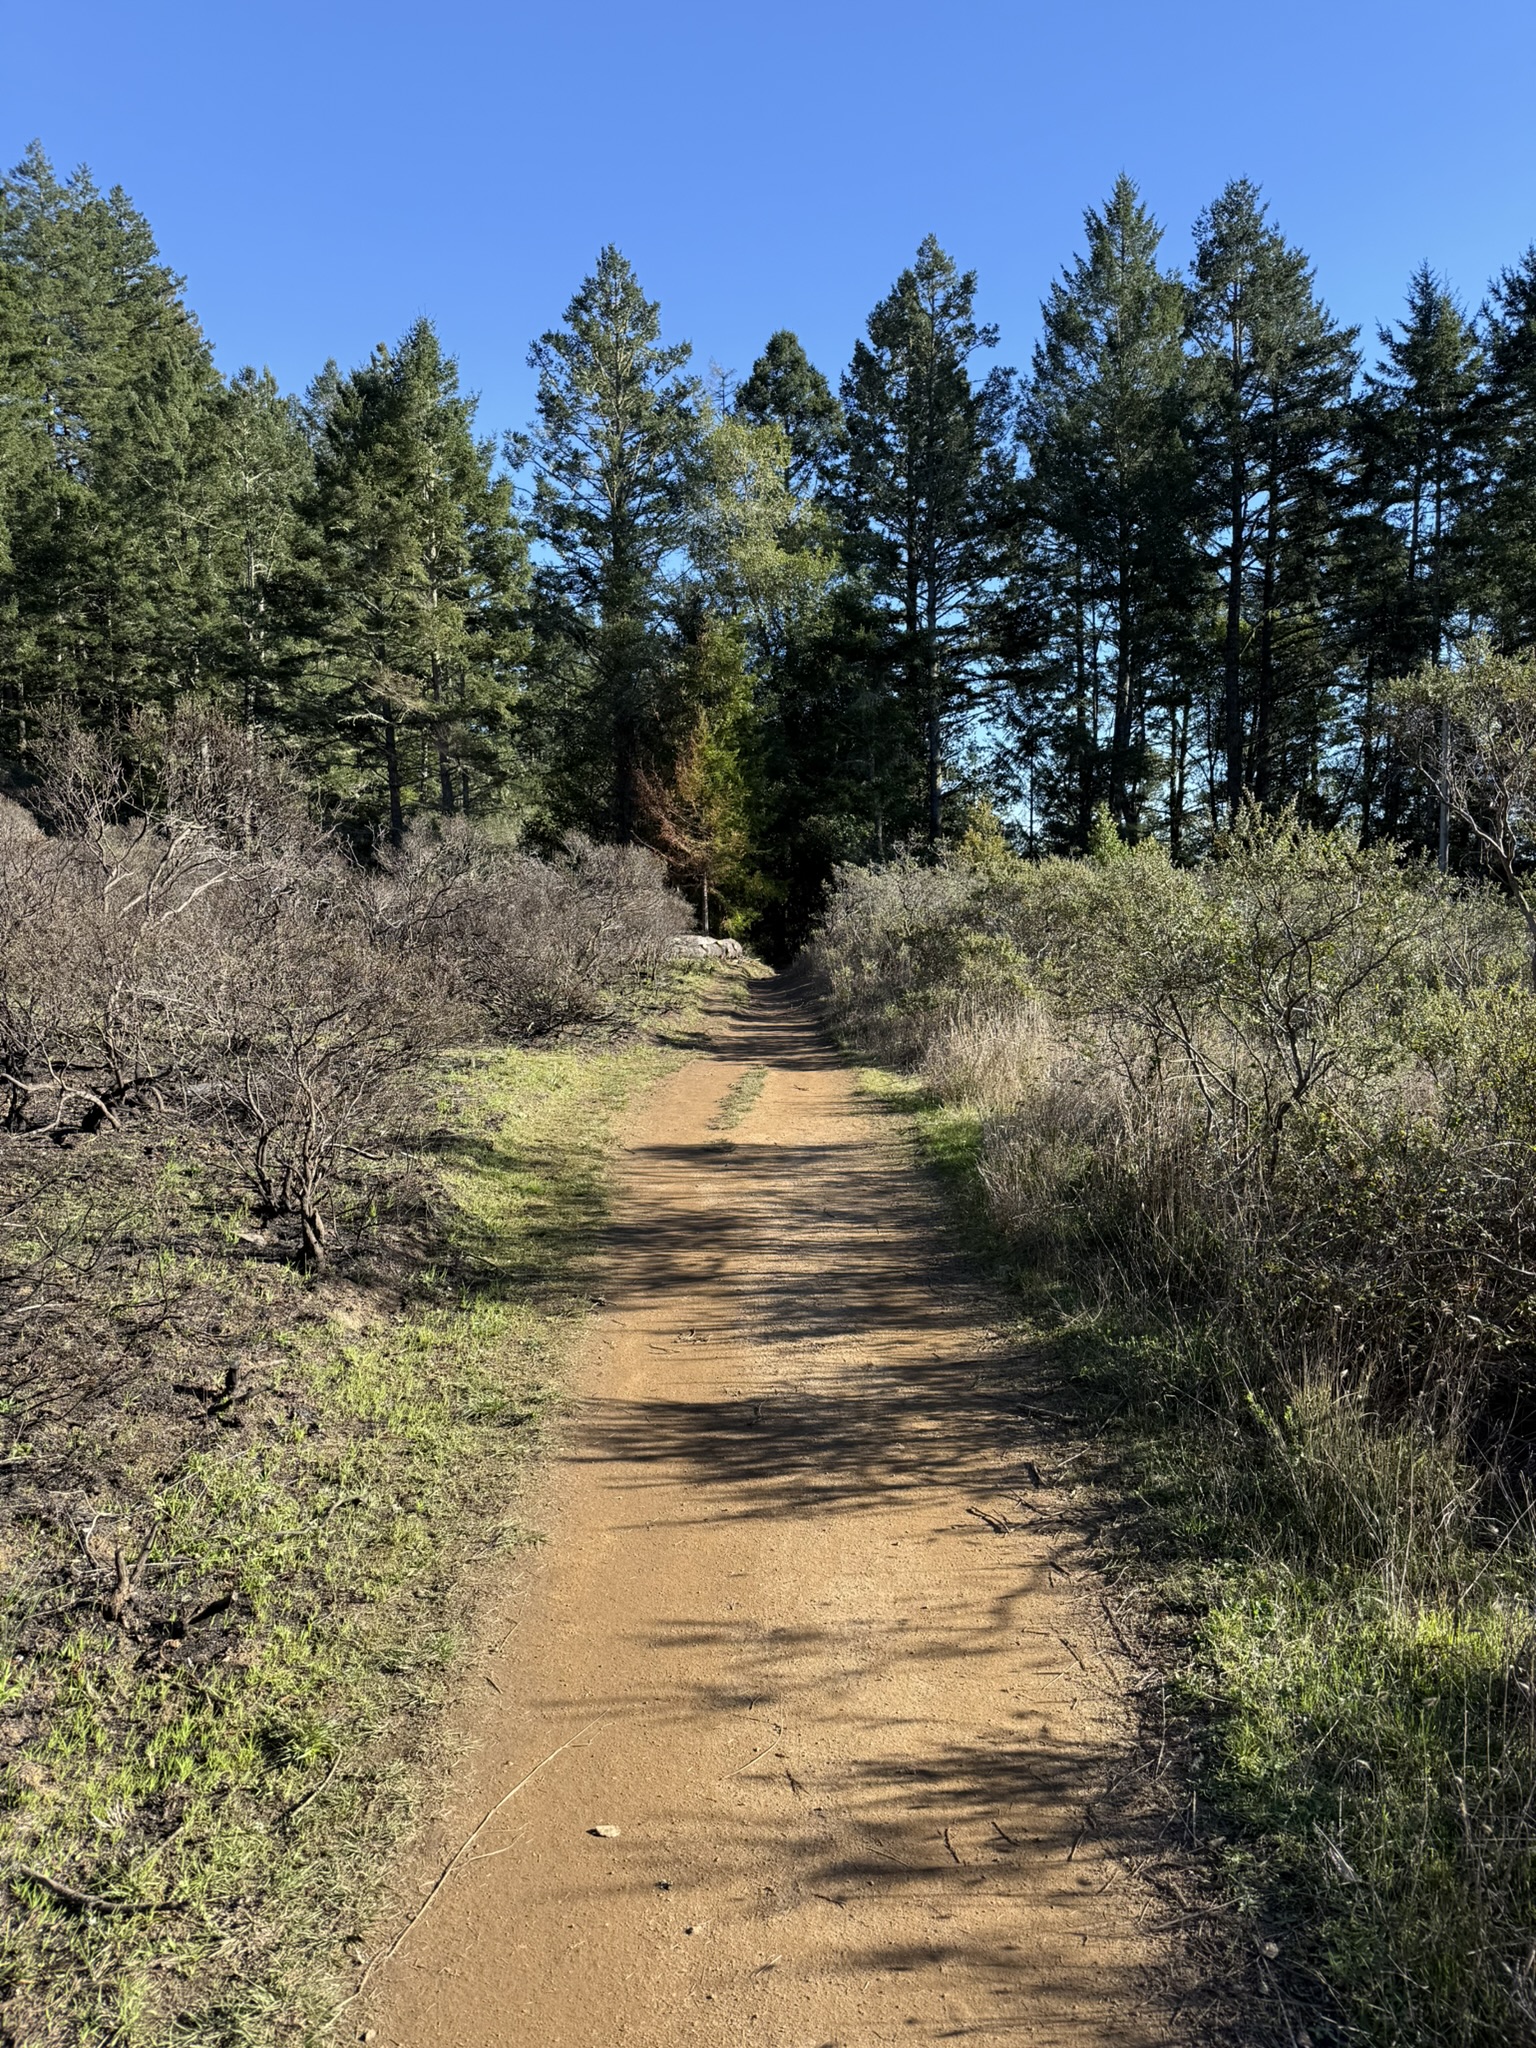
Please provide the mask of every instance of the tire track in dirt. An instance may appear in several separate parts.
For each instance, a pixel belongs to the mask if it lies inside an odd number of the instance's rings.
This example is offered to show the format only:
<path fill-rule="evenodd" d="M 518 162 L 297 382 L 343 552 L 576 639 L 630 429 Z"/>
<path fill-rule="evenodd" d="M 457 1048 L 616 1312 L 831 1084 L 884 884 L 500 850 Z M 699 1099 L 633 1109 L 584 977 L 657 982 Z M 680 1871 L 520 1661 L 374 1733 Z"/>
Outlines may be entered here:
<path fill-rule="evenodd" d="M 607 1305 L 586 1343 L 577 1419 L 549 1483 L 547 1542 L 509 1609 L 517 1628 L 456 1717 L 465 1748 L 452 1802 L 409 1865 L 425 1890 L 479 1819 L 529 1772 L 371 1982 L 350 2023 L 403 2048 L 850 2048 L 960 2040 L 1056 2048 L 1134 2048 L 1162 2040 L 1153 1957 L 1094 1802 L 1125 1739 L 1125 1711 L 1083 1603 L 1053 1565 L 1059 1530 L 1010 1526 L 1029 1483 L 980 1298 L 946 1248 L 901 1142 L 855 1095 L 852 1077 L 784 986 L 759 983 L 746 1008 L 632 1115 L 603 1279 Z M 722 1098 L 754 1066 L 767 1069 L 762 1092 L 731 1132 L 713 1126 Z"/>

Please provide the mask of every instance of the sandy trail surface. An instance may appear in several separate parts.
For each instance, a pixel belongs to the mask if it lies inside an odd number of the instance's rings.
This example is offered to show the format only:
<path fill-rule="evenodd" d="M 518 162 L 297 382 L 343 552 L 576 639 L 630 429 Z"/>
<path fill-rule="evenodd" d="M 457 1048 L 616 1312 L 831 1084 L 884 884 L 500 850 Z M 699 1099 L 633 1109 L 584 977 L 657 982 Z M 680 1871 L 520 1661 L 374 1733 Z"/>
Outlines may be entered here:
<path fill-rule="evenodd" d="M 475 1824 L 517 1785 L 351 2011 L 349 2026 L 402 2048 L 868 2048 L 878 2043 L 1142 2044 L 1164 2039 L 1133 1890 L 1090 1811 L 1124 1732 L 1117 1685 L 1084 1588 L 1062 1574 L 1060 1526 L 1009 1503 L 1033 1493 L 1027 1436 L 986 1306 L 946 1245 L 897 1131 L 866 1103 L 791 991 L 768 982 L 633 1114 L 573 1426 L 547 1486 L 544 1543 L 501 1601 L 514 1632 L 470 1677 L 456 1715 L 463 1751 L 446 1810 L 414 1849 L 403 1876 L 418 1903 Z M 746 1076 L 761 1092 L 733 1128 L 720 1115 Z"/>

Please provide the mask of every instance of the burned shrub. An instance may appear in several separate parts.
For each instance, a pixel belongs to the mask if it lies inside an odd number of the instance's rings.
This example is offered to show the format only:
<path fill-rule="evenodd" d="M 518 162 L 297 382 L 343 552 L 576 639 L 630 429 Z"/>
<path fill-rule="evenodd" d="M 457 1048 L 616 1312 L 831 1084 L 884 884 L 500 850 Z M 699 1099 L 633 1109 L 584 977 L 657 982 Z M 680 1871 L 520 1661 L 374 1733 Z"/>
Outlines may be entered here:
<path fill-rule="evenodd" d="M 292 1220 L 298 1227 L 302 1264 L 316 1268 L 327 1259 L 330 1198 L 348 1169 L 376 1157 L 406 1134 L 419 1099 L 412 1082 L 425 1054 L 442 1042 L 450 1014 L 432 994 L 419 949 L 383 945 L 378 925 L 366 916 L 361 879 L 338 859 L 318 871 L 261 861 L 233 880 L 224 900 L 220 951 L 205 973 L 202 1001 L 207 1070 L 202 1109 L 254 1199 L 255 1213 L 267 1225 Z"/>
<path fill-rule="evenodd" d="M 373 923 L 400 955 L 420 957 L 444 998 L 473 1004 L 497 1032 L 530 1036 L 604 1015 L 617 993 L 657 973 L 670 939 L 693 925 L 690 909 L 666 883 L 664 863 L 641 847 L 599 846 L 574 834 L 558 860 L 545 861 L 517 849 L 488 843 L 461 824 L 433 838 L 413 834 L 400 854 L 384 862 L 373 890 Z"/>
<path fill-rule="evenodd" d="M 653 854 L 572 839 L 560 857 L 546 862 L 455 821 L 366 866 L 316 826 L 297 782 L 256 736 L 195 709 L 134 730 L 125 753 L 69 727 L 45 737 L 37 822 L 12 804 L 0 811 L 0 1076 L 10 1137 L 69 1145 L 147 1115 L 204 1132 L 265 1225 L 294 1225 L 301 1263 L 314 1268 L 326 1259 L 335 1197 L 347 1176 L 393 1148 L 409 1128 L 423 1057 L 461 1031 L 534 1034 L 605 1014 L 617 992 L 656 972 L 669 940 L 692 921 Z"/>

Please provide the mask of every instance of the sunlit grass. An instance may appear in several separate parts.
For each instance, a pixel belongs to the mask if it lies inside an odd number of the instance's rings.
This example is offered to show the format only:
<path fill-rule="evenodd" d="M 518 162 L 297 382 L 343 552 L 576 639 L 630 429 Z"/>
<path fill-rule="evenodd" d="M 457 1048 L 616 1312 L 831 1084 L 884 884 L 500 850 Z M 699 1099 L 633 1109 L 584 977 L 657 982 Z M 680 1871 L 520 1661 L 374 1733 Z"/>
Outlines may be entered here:
<path fill-rule="evenodd" d="M 261 1423 L 224 1431 L 163 1474 L 104 1473 L 91 1512 L 124 1512 L 153 1541 L 146 1567 L 161 1588 L 186 1589 L 183 1618 L 229 1596 L 222 1612 L 185 1631 L 201 1655 L 131 1637 L 95 1610 L 81 1610 L 41 1658 L 32 1649 L 29 1559 L 18 1556 L 0 1632 L 0 1708 L 32 1714 L 36 1731 L 9 1752 L 3 1783 L 12 1907 L 0 1932 L 0 1972 L 9 2038 L 32 2044 L 321 2041 L 379 1888 L 382 1851 L 408 1821 L 430 1727 L 422 1712 L 440 1697 L 461 1646 L 452 1591 L 479 1558 L 518 1542 L 517 1482 L 560 1395 L 562 1368 L 584 1306 L 584 1261 L 605 1212 L 611 1117 L 674 1055 L 639 1043 L 592 1057 L 578 1050 L 479 1052 L 444 1064 L 436 1262 L 395 1311 L 312 1317 L 326 1302 L 289 1279 L 274 1283 L 268 1308 L 277 1361 L 263 1375 Z M 22 1864 L 117 1909 L 81 1909 L 19 1872 Z"/>
<path fill-rule="evenodd" d="M 741 1123 L 750 1112 L 761 1094 L 766 1078 L 767 1069 L 761 1065 L 750 1067 L 731 1084 L 722 1099 L 710 1126 L 715 1129 L 731 1130 Z"/>

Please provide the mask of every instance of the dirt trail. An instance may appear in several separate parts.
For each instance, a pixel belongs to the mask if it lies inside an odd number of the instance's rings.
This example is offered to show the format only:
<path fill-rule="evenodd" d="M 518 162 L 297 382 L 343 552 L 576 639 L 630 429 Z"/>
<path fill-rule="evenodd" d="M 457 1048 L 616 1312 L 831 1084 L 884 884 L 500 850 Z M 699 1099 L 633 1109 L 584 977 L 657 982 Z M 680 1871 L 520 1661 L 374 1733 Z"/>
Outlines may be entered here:
<path fill-rule="evenodd" d="M 927 1197 L 889 1126 L 856 1099 L 851 1076 L 780 984 L 759 984 L 746 1011 L 650 1097 L 632 1120 L 605 1278 L 606 1308 L 587 1343 L 577 1423 L 551 1481 L 547 1540 L 506 1612 L 518 1626 L 459 1713 L 467 1748 L 448 1812 L 417 1851 L 422 1893 L 482 1814 L 563 1743 L 492 1821 L 352 2012 L 384 2048 L 843 2048 L 945 2040 L 1128 2047 L 1163 2040 L 1128 1879 L 1085 1819 L 1117 1737 L 1116 1685 L 1080 1594 L 1049 1567 L 1060 1529 L 999 1535 L 970 1508 L 1002 1516 L 1028 1480 L 984 1313 L 937 1237 Z M 762 1067 L 762 1093 L 733 1130 L 714 1127 L 731 1085 Z"/>

